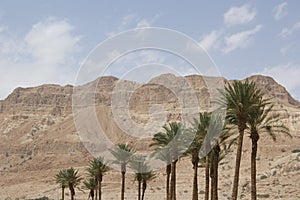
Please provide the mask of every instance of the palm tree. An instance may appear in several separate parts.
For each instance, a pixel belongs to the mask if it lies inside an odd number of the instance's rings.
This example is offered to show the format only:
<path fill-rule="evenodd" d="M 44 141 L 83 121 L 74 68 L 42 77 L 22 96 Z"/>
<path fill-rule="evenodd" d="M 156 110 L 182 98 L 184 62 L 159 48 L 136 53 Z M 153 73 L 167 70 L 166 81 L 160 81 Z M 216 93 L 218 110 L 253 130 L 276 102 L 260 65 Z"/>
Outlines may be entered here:
<path fill-rule="evenodd" d="M 195 119 L 194 120 L 193 128 L 191 129 L 192 135 L 193 133 L 194 138 L 189 148 L 186 153 L 191 156 L 191 160 L 193 165 L 194 174 L 193 183 L 193 189 L 192 200 L 198 200 L 198 178 L 197 180 L 198 174 L 198 166 L 200 158 L 199 157 L 200 150 L 208 130 L 210 124 L 211 114 L 212 113 L 203 112 L 205 113 L 199 113 L 199 120 Z M 205 157 L 207 156 L 206 154 Z M 207 189 L 207 184 L 206 187 Z"/>
<path fill-rule="evenodd" d="M 101 200 L 101 195 L 102 197 L 101 190 L 101 186 L 103 178 L 103 176 L 109 169 L 108 164 L 104 162 L 104 158 L 102 157 L 97 157 L 99 158 L 95 158 L 89 162 L 89 166 L 87 169 L 88 172 L 90 176 L 94 178 L 95 182 L 95 184 L 98 190 L 99 197 L 98 199 Z M 97 190 L 96 191 L 96 200 L 97 200 Z"/>
<path fill-rule="evenodd" d="M 147 169 L 146 168 L 145 160 L 144 156 L 140 155 L 135 155 L 131 160 L 129 164 L 129 166 L 135 173 L 135 180 L 139 181 L 138 182 L 138 200 L 141 200 L 141 193 L 142 177 L 142 173 L 145 173 Z"/>
<path fill-rule="evenodd" d="M 138 200 L 143 200 L 147 186 L 147 182 L 150 181 L 155 178 L 156 175 L 155 174 L 152 169 L 151 171 L 148 162 L 146 162 L 145 157 L 141 155 L 135 155 L 131 161 L 130 162 L 129 166 L 135 173 L 135 180 L 139 181 L 138 182 Z"/>
<path fill-rule="evenodd" d="M 291 137 L 289 130 L 280 120 L 282 119 L 279 114 L 273 114 L 271 113 L 274 105 L 267 99 L 268 100 L 261 100 L 259 103 L 260 106 L 258 107 L 250 113 L 249 122 L 249 129 L 250 137 L 252 142 L 251 161 L 251 200 L 256 200 L 257 198 L 256 185 L 256 160 L 259 136 L 259 134 L 266 133 L 267 133 L 271 136 L 274 141 L 276 140 L 276 133 L 283 133 Z"/>
<path fill-rule="evenodd" d="M 64 196 L 65 192 L 64 191 L 67 186 L 68 186 L 66 181 L 64 177 L 65 177 L 66 171 L 65 169 L 61 170 L 55 175 L 55 177 L 56 183 L 59 184 L 62 190 L 62 200 L 64 200 Z"/>
<path fill-rule="evenodd" d="M 72 166 L 71 168 L 62 170 L 58 173 L 59 180 L 60 178 L 61 180 L 60 184 L 61 183 L 62 183 L 69 188 L 71 195 L 71 200 L 74 200 L 75 193 L 75 189 L 79 184 L 82 179 L 78 174 L 78 169 L 76 172 Z"/>
<path fill-rule="evenodd" d="M 249 117 L 249 113 L 251 113 L 257 106 L 257 104 L 262 94 L 261 90 L 257 88 L 254 82 L 249 82 L 247 79 L 245 82 L 237 81 L 232 82 L 234 83 L 226 85 L 224 91 L 220 91 L 222 95 L 220 102 L 222 107 L 226 109 L 226 119 L 228 123 L 233 125 L 237 127 L 239 132 L 238 136 L 237 151 L 236 157 L 234 177 L 232 193 L 231 200 L 237 200 L 238 191 L 239 175 L 241 159 L 242 154 L 243 138 L 245 130 L 247 127 L 247 121 Z"/>
<path fill-rule="evenodd" d="M 97 187 L 96 182 L 94 178 L 89 178 L 89 179 L 84 181 L 83 183 L 85 188 L 89 190 L 90 190 L 88 200 L 91 196 L 92 200 L 94 200 L 95 192 L 93 191 L 97 190 Z"/>
<path fill-rule="evenodd" d="M 110 150 L 111 154 L 115 157 L 116 160 L 113 162 L 120 165 L 121 167 L 122 180 L 121 193 L 121 200 L 124 200 L 125 186 L 125 181 L 126 167 L 135 152 L 129 145 L 125 144 L 119 144 L 118 146 Z"/>
<path fill-rule="evenodd" d="M 235 137 L 231 137 L 233 136 L 233 132 L 231 132 L 231 129 L 225 128 L 225 126 L 221 133 L 218 137 L 212 139 L 212 145 L 213 147 L 210 156 L 211 163 L 210 164 L 211 170 L 210 168 L 211 186 L 211 199 L 214 200 L 218 200 L 218 172 L 219 162 L 224 158 L 228 151 L 231 146 L 235 143 L 237 138 Z"/>
<path fill-rule="evenodd" d="M 160 160 L 164 162 L 165 162 L 166 166 L 166 199 L 169 200 L 170 198 L 170 184 L 171 166 L 171 155 L 169 150 L 163 149 L 159 149 L 150 156 L 155 157 Z M 151 143 L 150 146 L 151 148 Z"/>
<path fill-rule="evenodd" d="M 155 134 L 152 139 L 153 143 L 149 146 L 155 146 L 159 149 L 161 148 L 169 151 L 171 156 L 171 179 L 170 196 L 170 200 L 176 200 L 176 164 L 179 158 L 182 149 L 181 148 L 181 141 L 180 141 L 182 134 L 183 136 L 184 127 L 182 123 L 174 122 L 172 122 L 167 125 L 163 125 L 164 132 L 160 132 Z"/>
<path fill-rule="evenodd" d="M 147 186 L 147 182 L 153 180 L 156 176 L 156 174 L 152 171 L 154 170 L 150 170 L 150 171 L 143 173 L 142 174 L 142 200 L 144 200 L 145 193 Z"/>

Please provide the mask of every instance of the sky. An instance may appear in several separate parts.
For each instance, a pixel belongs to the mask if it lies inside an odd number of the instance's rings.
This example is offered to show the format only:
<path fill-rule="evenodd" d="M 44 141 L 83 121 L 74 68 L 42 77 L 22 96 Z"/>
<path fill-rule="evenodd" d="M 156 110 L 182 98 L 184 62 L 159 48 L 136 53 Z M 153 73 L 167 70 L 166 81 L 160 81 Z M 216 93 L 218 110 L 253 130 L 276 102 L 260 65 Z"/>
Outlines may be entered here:
<path fill-rule="evenodd" d="M 55 0 L 49 1 L 43 0 L 37 1 L 29 0 L 25 1 L 7 0 L 0 0 L 0 99 L 3 99 L 17 87 L 27 87 L 50 83 L 65 85 L 74 84 L 80 67 L 90 53 L 101 42 L 122 32 L 136 28 L 151 27 L 158 27 L 170 29 L 183 33 L 204 47 L 215 64 L 221 76 L 231 79 L 242 79 L 255 74 L 260 74 L 271 76 L 286 88 L 296 99 L 300 100 L 300 26 L 299 1 L 266 0 L 262 1 L 241 1 L 237 0 L 225 1 L 172 1 L 168 0 L 160 1 L 156 0 L 148 1 L 143 0 L 121 1 L 75 1 L 67 0 L 63 1 Z M 154 52 L 141 52 L 147 59 L 156 55 L 155 61 L 161 55 Z"/>

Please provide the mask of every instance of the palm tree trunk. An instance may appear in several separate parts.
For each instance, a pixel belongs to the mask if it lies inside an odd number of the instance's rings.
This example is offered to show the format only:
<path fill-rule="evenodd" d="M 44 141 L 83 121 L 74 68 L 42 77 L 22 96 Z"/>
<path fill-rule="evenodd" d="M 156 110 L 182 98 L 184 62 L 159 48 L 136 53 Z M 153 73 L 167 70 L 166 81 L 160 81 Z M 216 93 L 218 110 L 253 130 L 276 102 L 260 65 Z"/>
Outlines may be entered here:
<path fill-rule="evenodd" d="M 141 200 L 141 180 L 138 180 L 138 200 Z"/>
<path fill-rule="evenodd" d="M 214 155 L 215 157 L 214 152 L 212 155 L 211 153 L 210 167 L 210 171 L 211 187 L 211 194 L 210 192 L 211 200 L 213 199 L 213 198 L 214 190 L 213 192 L 214 188 L 214 183 L 213 183 L 215 179 L 214 178 L 214 171 L 215 173 L 214 166 Z"/>
<path fill-rule="evenodd" d="M 91 199 L 94 200 L 94 191 L 93 188 L 90 192 Z"/>
<path fill-rule="evenodd" d="M 71 196 L 70 194 L 71 200 L 74 200 L 75 192 L 74 188 L 72 187 L 68 188 L 70 189 L 70 192 Z"/>
<path fill-rule="evenodd" d="M 64 200 L 64 192 L 65 188 L 66 187 L 62 186 L 62 200 Z"/>
<path fill-rule="evenodd" d="M 99 197 L 99 200 L 101 200 L 102 196 L 101 186 L 103 185 L 101 185 L 102 181 L 100 178 L 98 186 Z"/>
<path fill-rule="evenodd" d="M 241 160 L 242 152 L 243 142 L 244 130 L 241 130 L 240 128 L 239 132 L 237 152 L 236 159 L 235 168 L 234 177 L 232 193 L 231 200 L 237 200 L 238 190 L 239 179 L 239 175 Z"/>
<path fill-rule="evenodd" d="M 171 179 L 171 186 L 170 199 L 172 200 L 176 200 L 176 166 L 177 160 L 173 161 L 172 160 L 171 168 L 172 166 Z"/>
<path fill-rule="evenodd" d="M 194 158 L 193 164 L 194 172 L 193 185 L 193 189 L 192 200 L 198 200 L 198 183 L 197 178 L 198 174 L 197 176 L 198 172 L 198 166 L 199 158 L 197 154 L 197 157 Z"/>
<path fill-rule="evenodd" d="M 214 148 L 214 155 L 213 162 L 214 168 L 213 166 L 213 170 L 212 174 L 213 172 L 212 188 L 212 200 L 218 200 L 218 169 L 219 155 L 220 149 L 219 145 L 216 145 Z"/>
<path fill-rule="evenodd" d="M 147 186 L 147 182 L 145 181 L 143 181 L 142 192 L 142 200 L 144 200 L 144 197 Z"/>
<path fill-rule="evenodd" d="M 167 178 L 166 183 L 166 196 L 167 198 L 165 199 L 170 200 L 170 180 L 171 168 L 171 164 L 168 164 L 166 168 L 166 173 L 167 175 L 166 180 Z"/>
<path fill-rule="evenodd" d="M 206 157 L 205 172 L 205 196 L 204 200 L 209 200 L 209 187 L 210 171 L 210 152 Z"/>
<path fill-rule="evenodd" d="M 96 175 L 95 180 L 96 187 L 95 190 L 95 199 L 97 200 L 98 198 L 98 189 L 97 191 L 98 187 L 98 179 Z"/>
<path fill-rule="evenodd" d="M 122 172 L 122 179 L 121 194 L 121 200 L 124 200 L 125 186 L 125 173 L 127 172 L 123 171 Z"/>
<path fill-rule="evenodd" d="M 255 200 L 257 199 L 256 182 L 256 165 L 257 149 L 257 145 L 259 138 L 259 137 L 258 133 L 254 132 L 256 133 L 251 133 L 252 146 L 251 159 L 251 200 Z"/>

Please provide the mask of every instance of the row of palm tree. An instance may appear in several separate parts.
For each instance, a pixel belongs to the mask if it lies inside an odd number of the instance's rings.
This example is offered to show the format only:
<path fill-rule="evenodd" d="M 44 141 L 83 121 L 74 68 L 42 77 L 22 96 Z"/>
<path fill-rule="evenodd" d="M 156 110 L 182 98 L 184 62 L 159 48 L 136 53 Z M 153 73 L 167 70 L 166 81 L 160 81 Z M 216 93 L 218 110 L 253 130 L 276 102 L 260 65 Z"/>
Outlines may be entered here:
<path fill-rule="evenodd" d="M 122 181 L 121 192 L 121 199 L 124 199 L 125 189 L 125 177 L 127 165 L 132 169 L 135 173 L 134 179 L 138 182 L 138 200 L 144 200 L 147 183 L 152 180 L 157 176 L 152 169 L 151 171 L 149 163 L 146 160 L 144 156 L 136 154 L 134 150 L 129 145 L 125 144 L 121 144 L 116 147 L 110 150 L 112 154 L 117 158 L 111 162 L 121 166 Z M 109 166 L 110 163 L 105 161 L 103 157 L 98 157 L 90 160 L 89 165 L 86 171 L 88 175 L 87 179 L 83 181 L 84 189 L 89 189 L 89 194 L 88 199 L 90 198 L 93 200 L 102 200 L 102 182 L 104 174 L 111 169 Z M 63 169 L 58 172 L 55 176 L 56 181 L 62 189 L 62 200 L 64 200 L 65 187 L 69 187 L 71 200 L 73 200 L 75 195 L 75 188 L 78 187 L 82 179 L 78 174 L 78 170 L 76 171 L 72 167 L 68 169 Z"/>
<path fill-rule="evenodd" d="M 257 200 L 256 181 L 256 160 L 258 144 L 260 134 L 267 133 L 276 141 L 276 133 L 283 133 L 290 136 L 289 129 L 283 124 L 279 115 L 273 112 L 273 105 L 270 98 L 267 98 L 263 92 L 254 83 L 247 80 L 243 82 L 237 81 L 226 85 L 223 91 L 220 91 L 222 96 L 218 101 L 222 109 L 226 109 L 226 116 L 224 120 L 208 112 L 199 113 L 199 118 L 194 120 L 192 127 L 188 128 L 180 122 L 171 122 L 163 126 L 163 131 L 155 134 L 152 139 L 150 146 L 156 150 L 151 156 L 166 162 L 166 200 L 176 200 L 176 169 L 177 163 L 182 156 L 190 156 L 193 168 L 193 187 L 192 200 L 198 200 L 198 173 L 199 163 L 205 166 L 205 191 L 204 200 L 210 199 L 214 200 L 218 200 L 218 164 L 225 156 L 229 149 L 233 144 L 237 145 L 236 157 L 231 200 L 236 200 L 238 195 L 238 190 L 239 176 L 242 153 L 244 134 L 248 133 L 252 143 L 251 160 L 251 200 Z M 121 183 L 121 200 L 124 200 L 125 188 L 125 176 L 128 166 L 135 172 L 135 179 L 138 183 L 138 200 L 144 199 L 145 192 L 148 182 L 157 176 L 150 168 L 144 156 L 137 154 L 133 148 L 126 144 L 120 144 L 109 151 L 116 159 L 111 163 L 120 165 L 122 178 Z M 96 195 L 96 200 L 101 198 L 101 188 L 102 178 L 105 172 L 109 170 L 108 164 L 100 157 L 90 161 L 87 171 L 89 175 L 88 179 L 84 181 L 85 188 L 90 190 L 89 196 L 93 199 Z M 61 170 L 56 176 L 56 180 L 61 186 L 63 194 L 65 188 L 69 187 L 72 200 L 75 193 L 74 187 L 76 187 L 81 179 L 78 175 L 78 172 L 71 168 L 66 170 Z M 188 149 L 185 149 L 185 143 L 189 137 L 193 137 Z"/>

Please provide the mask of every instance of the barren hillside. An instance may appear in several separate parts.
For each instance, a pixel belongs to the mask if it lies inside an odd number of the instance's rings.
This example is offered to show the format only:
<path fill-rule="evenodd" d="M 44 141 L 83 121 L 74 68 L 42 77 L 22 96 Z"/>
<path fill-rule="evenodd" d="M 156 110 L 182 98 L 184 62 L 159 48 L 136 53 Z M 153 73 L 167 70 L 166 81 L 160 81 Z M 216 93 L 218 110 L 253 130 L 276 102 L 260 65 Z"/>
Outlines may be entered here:
<path fill-rule="evenodd" d="M 52 199 L 60 199 L 60 190 L 56 185 L 53 177 L 60 169 L 72 166 L 80 170 L 81 174 L 85 175 L 84 169 L 87 165 L 88 160 L 92 157 L 81 142 L 74 122 L 72 110 L 72 102 L 73 86 L 43 85 L 38 87 L 26 88 L 17 88 L 5 99 L 0 101 L 0 199 L 31 199 L 46 196 Z M 300 102 L 292 98 L 284 87 L 275 82 L 272 78 L 258 75 L 249 78 L 257 83 L 274 101 L 276 110 L 284 116 L 286 122 L 290 127 L 293 139 L 283 136 L 278 138 L 277 142 L 273 142 L 267 136 L 263 136 L 259 142 L 258 161 L 258 189 L 259 199 L 300 199 L 300 175 L 300 154 L 291 152 L 300 148 Z M 159 109 L 152 111 L 160 117 L 163 112 L 166 121 L 182 119 L 178 94 L 183 95 L 186 90 L 177 91 L 177 95 L 170 89 L 157 83 L 161 81 L 170 85 L 180 82 L 183 78 L 168 74 L 154 78 L 149 83 L 144 84 L 121 80 L 114 77 L 102 77 L 81 87 L 85 89 L 95 87 L 95 105 L 97 117 L 106 134 L 114 143 L 127 142 L 133 145 L 139 151 L 148 151 L 149 138 L 138 142 L 133 136 L 124 133 L 115 122 L 111 108 L 113 92 L 115 87 L 136 88 L 131 94 L 128 107 L 130 116 L 135 123 L 143 125 L 147 123 L 149 119 L 148 112 L 155 105 L 159 105 Z M 200 110 L 208 110 L 211 104 L 210 95 L 216 95 L 208 88 L 218 84 L 228 83 L 227 79 L 203 77 L 198 75 L 184 77 L 186 81 L 193 90 L 199 102 Z M 190 199 L 192 187 L 192 166 L 188 157 L 179 161 L 178 176 L 178 199 Z M 232 178 L 235 154 L 234 150 L 220 163 L 220 182 L 219 187 L 220 199 L 227 199 L 231 191 Z M 240 199 L 249 199 L 250 182 L 250 145 L 249 138 L 245 137 L 240 184 Z M 120 184 L 120 176 L 118 171 L 110 171 L 104 178 L 103 194 L 104 199 L 118 199 Z M 164 199 L 164 168 L 158 172 L 158 178 L 151 182 L 146 193 L 146 199 Z M 131 174 L 128 174 L 126 194 L 127 199 L 134 199 L 136 193 L 135 186 Z M 203 195 L 201 188 L 204 184 L 204 170 L 200 169 L 200 194 Z M 78 190 L 76 199 L 86 199 L 88 194 Z M 185 100 L 189 104 L 190 98 Z M 150 135 L 155 133 L 142 133 Z"/>

